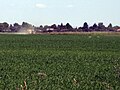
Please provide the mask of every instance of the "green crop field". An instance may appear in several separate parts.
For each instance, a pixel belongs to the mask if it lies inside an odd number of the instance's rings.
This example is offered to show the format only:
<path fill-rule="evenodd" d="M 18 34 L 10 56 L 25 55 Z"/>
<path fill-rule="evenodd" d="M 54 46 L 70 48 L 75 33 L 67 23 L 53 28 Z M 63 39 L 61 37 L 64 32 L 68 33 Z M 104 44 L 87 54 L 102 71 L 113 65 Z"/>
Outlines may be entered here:
<path fill-rule="evenodd" d="M 120 36 L 118 35 L 0 35 L 0 90 L 120 90 Z"/>

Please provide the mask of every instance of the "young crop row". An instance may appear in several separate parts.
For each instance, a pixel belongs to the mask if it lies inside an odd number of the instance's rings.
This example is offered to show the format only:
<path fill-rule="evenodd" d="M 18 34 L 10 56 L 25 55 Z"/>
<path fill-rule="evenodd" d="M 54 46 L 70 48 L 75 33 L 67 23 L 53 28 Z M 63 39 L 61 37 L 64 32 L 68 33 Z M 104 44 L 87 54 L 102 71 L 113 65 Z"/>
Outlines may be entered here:
<path fill-rule="evenodd" d="M 120 40 L 120 36 L 100 36 L 97 38 L 98 36 L 92 35 L 94 36 L 84 35 L 4 35 L 0 35 L 0 86 L 0 90 L 22 90 L 20 89 L 27 90 L 108 90 L 120 90 L 120 50 L 119 44 Z"/>

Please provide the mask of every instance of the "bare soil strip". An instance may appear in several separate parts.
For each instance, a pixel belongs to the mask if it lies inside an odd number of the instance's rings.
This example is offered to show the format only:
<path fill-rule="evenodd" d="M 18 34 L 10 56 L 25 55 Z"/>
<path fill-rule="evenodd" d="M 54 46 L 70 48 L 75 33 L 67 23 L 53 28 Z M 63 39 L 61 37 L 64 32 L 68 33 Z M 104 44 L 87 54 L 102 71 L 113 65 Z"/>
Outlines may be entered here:
<path fill-rule="evenodd" d="M 38 34 L 44 34 L 57 35 L 120 35 L 120 32 L 51 32 L 49 33 L 35 33 Z"/>
<path fill-rule="evenodd" d="M 120 32 L 46 32 L 44 33 L 34 33 L 37 34 L 46 35 L 44 34 L 52 35 L 111 35 L 116 36 L 120 35 Z M 10 33 L 12 32 L 8 33 L 7 32 L 3 33 L 1 32 L 0 34 L 22 34 L 20 35 L 25 34 L 26 34 L 26 35 L 30 33 Z"/>

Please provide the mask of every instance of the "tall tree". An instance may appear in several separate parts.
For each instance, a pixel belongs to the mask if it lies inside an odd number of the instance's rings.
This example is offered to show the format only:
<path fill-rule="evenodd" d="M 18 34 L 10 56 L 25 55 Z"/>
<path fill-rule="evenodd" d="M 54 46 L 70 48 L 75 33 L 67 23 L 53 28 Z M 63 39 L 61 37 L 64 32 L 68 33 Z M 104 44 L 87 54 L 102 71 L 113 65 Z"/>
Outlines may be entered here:
<path fill-rule="evenodd" d="M 82 29 L 84 30 L 82 31 L 88 32 L 89 30 L 89 28 L 87 23 L 86 21 L 83 25 Z"/>
<path fill-rule="evenodd" d="M 60 28 L 60 30 L 64 29 L 64 27 L 63 23 L 61 23 Z"/>
<path fill-rule="evenodd" d="M 110 23 L 107 28 L 108 31 L 114 31 L 112 24 Z"/>
<path fill-rule="evenodd" d="M 13 27 L 11 27 L 12 30 L 10 31 L 16 32 L 20 30 L 21 27 L 22 26 L 17 23 L 15 23 L 14 22 Z"/>
<path fill-rule="evenodd" d="M 103 23 L 98 23 L 98 31 L 106 31 L 106 28 Z"/>
<path fill-rule="evenodd" d="M 94 31 L 98 31 L 98 27 L 96 23 L 94 23 L 93 28 Z"/>
<path fill-rule="evenodd" d="M 9 24 L 6 22 L 3 23 L 5 29 L 9 28 Z"/>
<path fill-rule="evenodd" d="M 56 29 L 57 29 L 57 28 L 56 24 L 53 24 L 52 26 L 51 24 L 51 28 Z"/>
<path fill-rule="evenodd" d="M 67 22 L 66 27 L 68 30 L 72 30 L 74 28 L 68 23 Z"/>
<path fill-rule="evenodd" d="M 0 23 L 0 31 L 1 33 L 4 29 L 4 27 L 3 23 Z"/>
<path fill-rule="evenodd" d="M 93 25 L 94 30 L 95 29 L 98 27 L 96 23 Z"/>
<path fill-rule="evenodd" d="M 112 25 L 111 22 L 108 26 L 108 28 L 112 28 Z"/>

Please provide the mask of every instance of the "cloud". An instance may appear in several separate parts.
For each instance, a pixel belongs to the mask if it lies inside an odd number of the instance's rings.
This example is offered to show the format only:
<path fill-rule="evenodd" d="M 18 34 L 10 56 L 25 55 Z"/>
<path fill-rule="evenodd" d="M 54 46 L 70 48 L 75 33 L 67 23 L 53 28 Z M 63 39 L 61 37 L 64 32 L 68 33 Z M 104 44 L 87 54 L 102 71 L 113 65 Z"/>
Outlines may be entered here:
<path fill-rule="evenodd" d="M 66 6 L 68 7 L 66 8 L 73 8 L 75 6 L 71 4 Z"/>
<path fill-rule="evenodd" d="M 43 9 L 43 8 L 47 8 L 47 5 L 39 3 L 38 2 L 35 6 L 38 8 Z"/>

